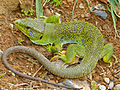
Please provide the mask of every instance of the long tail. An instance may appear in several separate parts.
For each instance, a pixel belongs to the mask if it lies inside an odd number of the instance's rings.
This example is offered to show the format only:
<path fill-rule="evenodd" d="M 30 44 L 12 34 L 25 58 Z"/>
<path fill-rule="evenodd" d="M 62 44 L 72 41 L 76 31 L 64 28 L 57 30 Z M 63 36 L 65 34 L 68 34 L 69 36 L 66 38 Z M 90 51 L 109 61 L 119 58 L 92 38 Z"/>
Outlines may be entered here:
<path fill-rule="evenodd" d="M 46 69 L 52 73 L 58 76 L 65 78 L 78 78 L 88 74 L 89 73 L 93 70 L 96 65 L 97 61 L 98 61 L 96 57 L 95 59 L 95 57 L 90 55 L 86 56 L 80 64 L 74 67 L 70 68 L 62 68 L 58 67 L 54 64 L 52 63 L 45 57 L 40 53 L 34 49 L 28 47 L 22 46 L 16 46 L 9 48 L 5 51 L 7 52 L 4 52 L 3 57 L 3 62 L 8 69 L 9 69 L 20 76 L 28 78 L 33 79 L 31 76 L 25 75 L 17 71 L 11 67 L 9 65 L 6 59 L 8 55 L 14 52 L 20 52 L 28 54 L 33 57 L 37 59 L 41 64 L 43 64 Z M 47 82 L 45 81 L 40 79 L 40 81 Z M 37 79 L 35 78 L 34 78 L 35 80 Z"/>
<path fill-rule="evenodd" d="M 39 61 L 45 61 L 43 60 L 48 61 L 50 61 L 41 54 L 35 50 L 31 48 L 22 46 L 14 46 L 9 48 L 4 52 L 2 59 L 3 62 L 6 68 L 7 68 L 16 74 L 22 77 L 27 78 L 32 80 L 41 81 L 45 83 L 51 84 L 59 87 L 62 87 L 70 89 L 75 89 L 75 88 L 67 86 L 61 85 L 47 81 L 46 80 L 34 77 L 24 74 L 18 71 L 17 71 L 10 66 L 7 61 L 7 56 L 12 53 L 16 52 L 20 52 L 28 54 L 32 56 L 34 56 L 32 57 L 39 59 L 37 58 L 41 59 Z M 43 63 L 45 62 L 41 62 Z"/>

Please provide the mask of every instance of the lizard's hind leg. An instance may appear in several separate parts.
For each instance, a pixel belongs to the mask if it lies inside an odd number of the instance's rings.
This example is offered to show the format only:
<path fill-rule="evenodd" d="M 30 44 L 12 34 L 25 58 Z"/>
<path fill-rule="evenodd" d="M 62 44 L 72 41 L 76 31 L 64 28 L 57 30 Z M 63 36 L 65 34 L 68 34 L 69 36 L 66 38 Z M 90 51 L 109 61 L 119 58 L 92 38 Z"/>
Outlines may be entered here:
<path fill-rule="evenodd" d="M 118 63 L 117 59 L 115 55 L 113 55 L 113 48 L 112 44 L 106 44 L 104 47 L 104 48 L 100 55 L 100 59 L 103 58 L 103 61 L 107 63 L 110 63 L 110 68 L 112 66 L 111 57 L 113 56 L 115 59 L 115 64 Z"/>
<path fill-rule="evenodd" d="M 84 57 L 85 53 L 85 48 L 83 46 L 76 44 L 72 44 L 70 45 L 69 45 L 67 49 L 66 54 L 61 53 L 57 54 L 60 56 L 55 56 L 52 58 L 50 59 L 52 60 L 56 58 L 59 58 L 64 61 L 64 64 L 61 66 L 63 67 L 63 65 L 68 64 L 72 63 L 74 61 L 75 57 L 75 55 L 81 56 Z"/>

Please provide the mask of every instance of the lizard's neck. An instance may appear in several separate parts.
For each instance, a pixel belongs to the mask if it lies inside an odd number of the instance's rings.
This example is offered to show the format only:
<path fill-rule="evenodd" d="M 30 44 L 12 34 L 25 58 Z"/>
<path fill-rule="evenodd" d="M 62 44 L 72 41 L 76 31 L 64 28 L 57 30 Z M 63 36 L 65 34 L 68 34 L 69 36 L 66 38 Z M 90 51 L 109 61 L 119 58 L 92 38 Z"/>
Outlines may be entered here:
<path fill-rule="evenodd" d="M 41 44 L 39 45 L 45 45 L 54 43 L 55 39 L 56 41 L 55 28 L 54 30 L 55 24 L 51 23 L 53 24 L 49 23 L 46 23 L 45 25 L 45 29 L 43 35 L 43 36 L 39 43 Z"/>

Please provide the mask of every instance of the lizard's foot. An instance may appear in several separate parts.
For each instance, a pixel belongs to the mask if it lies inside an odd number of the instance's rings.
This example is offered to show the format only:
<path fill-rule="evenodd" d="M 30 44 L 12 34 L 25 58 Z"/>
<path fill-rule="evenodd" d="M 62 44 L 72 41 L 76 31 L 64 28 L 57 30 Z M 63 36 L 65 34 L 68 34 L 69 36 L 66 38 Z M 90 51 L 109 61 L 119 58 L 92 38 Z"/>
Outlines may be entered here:
<path fill-rule="evenodd" d="M 107 55 L 106 54 L 103 58 L 103 61 L 107 63 L 110 63 L 110 68 L 112 66 L 112 62 L 111 61 L 107 59 Z M 114 55 L 112 55 L 115 60 L 115 64 L 119 63 L 118 62 L 117 57 Z"/>
<path fill-rule="evenodd" d="M 67 63 L 63 63 L 61 66 L 63 69 L 63 66 Z"/>
<path fill-rule="evenodd" d="M 113 48 L 112 44 L 106 44 L 104 47 L 104 48 L 100 55 L 102 59 L 103 56 L 103 61 L 107 63 L 110 63 L 110 66 L 112 66 L 111 58 L 112 56 L 115 60 L 115 64 L 118 63 L 117 57 L 114 55 L 113 54 Z"/>
<path fill-rule="evenodd" d="M 110 66 L 108 67 L 112 67 L 112 62 L 108 62 L 110 63 Z"/>
<path fill-rule="evenodd" d="M 62 61 L 64 61 L 64 64 L 61 67 L 63 67 L 66 64 L 66 60 L 68 60 L 66 59 L 66 55 L 60 52 L 55 54 L 59 54 L 58 55 L 51 58 L 50 61 L 52 61 L 53 59 L 60 58 Z M 59 55 L 59 56 L 58 56 Z"/>
<path fill-rule="evenodd" d="M 50 61 L 52 61 L 54 59 L 59 58 L 59 56 L 55 56 L 51 58 Z"/>
<path fill-rule="evenodd" d="M 53 54 L 57 54 L 57 55 L 52 57 L 50 60 L 51 62 L 53 59 L 60 58 L 61 52 L 57 52 Z"/>
<path fill-rule="evenodd" d="M 60 56 L 55 56 L 51 58 L 50 61 L 52 61 L 54 59 L 62 57 Z M 65 62 L 61 65 L 62 69 L 63 67 L 66 63 Z"/>
<path fill-rule="evenodd" d="M 55 53 L 58 54 L 58 55 L 51 58 L 50 61 L 52 61 L 53 59 L 59 58 L 62 59 L 64 62 L 66 62 L 66 55 L 63 54 L 63 53 Z M 58 56 L 59 55 L 59 56 Z"/>
<path fill-rule="evenodd" d="M 117 58 L 114 54 L 113 57 L 115 60 L 115 64 L 119 63 L 118 62 Z"/>
<path fill-rule="evenodd" d="M 111 63 L 110 58 L 108 61 L 107 56 L 106 54 L 103 58 L 103 60 L 105 63 L 109 63 L 111 65 L 108 67 L 112 67 L 112 61 Z"/>

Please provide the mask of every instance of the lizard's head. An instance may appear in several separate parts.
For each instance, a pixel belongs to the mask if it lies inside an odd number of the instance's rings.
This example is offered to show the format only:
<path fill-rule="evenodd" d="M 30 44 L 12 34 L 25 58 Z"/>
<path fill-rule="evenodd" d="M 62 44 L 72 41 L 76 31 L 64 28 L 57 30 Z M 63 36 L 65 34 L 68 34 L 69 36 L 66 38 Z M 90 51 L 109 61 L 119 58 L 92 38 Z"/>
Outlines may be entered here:
<path fill-rule="evenodd" d="M 43 35 L 44 31 L 44 27 L 45 29 L 44 25 L 45 23 L 43 21 L 37 20 L 31 18 L 28 18 L 24 19 L 19 19 L 15 21 L 14 22 L 14 23 L 20 31 L 21 31 L 28 37 L 29 37 L 32 42 L 38 44 L 37 42 L 40 40 Z"/>

